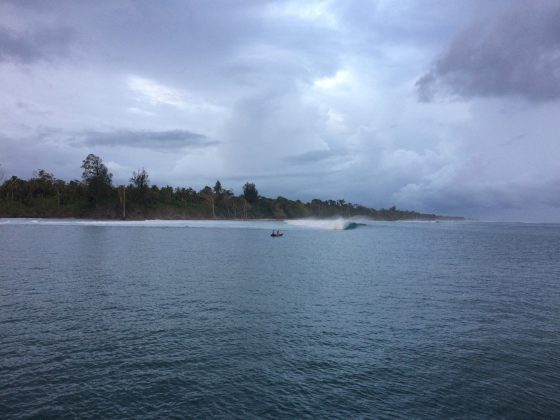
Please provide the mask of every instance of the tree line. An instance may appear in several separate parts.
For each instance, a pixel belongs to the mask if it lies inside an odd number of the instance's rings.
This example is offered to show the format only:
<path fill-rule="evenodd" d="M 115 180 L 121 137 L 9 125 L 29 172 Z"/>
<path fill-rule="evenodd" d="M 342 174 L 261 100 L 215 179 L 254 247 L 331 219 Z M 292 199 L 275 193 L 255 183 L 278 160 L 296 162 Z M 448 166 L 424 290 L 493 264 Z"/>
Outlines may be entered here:
<path fill-rule="evenodd" d="M 206 186 L 199 191 L 190 188 L 151 185 L 148 172 L 143 168 L 133 172 L 128 185 L 114 186 L 111 174 L 101 158 L 90 153 L 81 163 L 82 175 L 81 180 L 66 181 L 55 178 L 53 174 L 43 169 L 36 170 L 30 179 L 24 180 L 14 176 L 7 178 L 0 170 L 0 217 L 24 217 L 128 219 L 208 219 L 256 219 L 260 218 L 283 219 L 313 217 L 327 218 L 332 217 L 363 217 L 380 220 L 400 220 L 405 219 L 434 220 L 442 217 L 430 214 L 399 210 L 394 207 L 378 210 L 340 200 L 324 200 L 314 199 L 309 202 L 288 199 L 280 196 L 274 199 L 260 196 L 254 183 L 245 182 L 240 195 L 235 195 L 233 190 L 224 188 L 218 179 L 213 187 Z"/>

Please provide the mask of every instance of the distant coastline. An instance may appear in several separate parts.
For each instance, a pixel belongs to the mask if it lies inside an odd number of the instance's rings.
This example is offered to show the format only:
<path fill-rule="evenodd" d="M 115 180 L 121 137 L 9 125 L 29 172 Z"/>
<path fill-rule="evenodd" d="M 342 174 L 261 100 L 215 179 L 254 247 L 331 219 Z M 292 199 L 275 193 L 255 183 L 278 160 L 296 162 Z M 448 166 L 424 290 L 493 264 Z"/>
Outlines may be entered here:
<path fill-rule="evenodd" d="M 331 206 L 327 205 L 319 207 L 317 202 L 307 203 L 289 200 L 279 209 L 278 200 L 264 197 L 260 197 L 256 204 L 246 209 L 246 217 L 237 217 L 222 214 L 224 209 L 218 206 L 213 209 L 219 215 L 212 216 L 212 209 L 202 205 L 186 205 L 175 208 L 135 208 L 123 217 L 116 205 L 97 206 L 93 208 L 85 208 L 65 206 L 50 208 L 42 203 L 36 206 L 18 202 L 6 203 L 6 199 L 0 199 L 0 218 L 30 218 L 92 220 L 128 220 L 132 221 L 153 220 L 207 220 L 242 221 L 246 220 L 261 221 L 291 220 L 308 218 L 325 219 L 333 219 L 338 218 L 351 219 L 361 218 L 374 221 L 456 221 L 467 220 L 463 217 L 430 214 L 393 208 L 376 210 L 358 205 L 342 209 L 338 206 Z M 297 211 L 290 211 L 289 205 L 296 206 Z M 230 213 L 235 211 L 229 208 Z M 321 200 L 321 204 L 327 203 Z"/>
<path fill-rule="evenodd" d="M 32 178 L 26 180 L 13 176 L 4 180 L 0 179 L 0 218 L 41 218 L 64 219 L 120 220 L 282 220 L 308 218 L 361 218 L 384 221 L 409 220 L 464 220 L 464 217 L 446 216 L 399 209 L 395 207 L 376 209 L 338 199 L 334 200 L 314 199 L 308 202 L 281 197 L 269 198 L 260 195 L 254 183 L 247 182 L 243 185 L 241 194 L 237 195 L 230 189 L 224 188 L 218 179 L 213 187 L 207 186 L 198 191 L 192 188 L 150 185 L 149 176 L 144 168 L 134 172 L 127 185 L 114 186 L 112 182 L 112 175 L 99 157 L 90 153 L 82 163 L 82 180 L 63 181 L 43 169 L 36 170 Z"/>
<path fill-rule="evenodd" d="M 392 207 L 388 209 L 375 209 L 356 204 L 330 200 L 314 200 L 307 202 L 279 197 L 275 199 L 260 196 L 252 203 L 241 197 L 231 196 L 224 200 L 218 196 L 212 204 L 199 193 L 191 193 L 188 200 L 180 200 L 181 191 L 174 191 L 172 195 L 173 203 L 163 203 L 159 201 L 131 199 L 126 204 L 124 217 L 119 191 L 114 191 L 113 200 L 109 196 L 101 202 L 92 204 L 84 196 L 77 199 L 69 199 L 64 196 L 46 194 L 39 196 L 25 192 L 22 196 L 6 197 L 4 185 L 0 190 L 0 218 L 24 218 L 114 220 L 284 220 L 308 218 L 328 219 L 339 218 L 359 218 L 382 221 L 415 220 L 433 221 L 438 220 L 465 220 L 465 217 L 439 215 L 399 209 Z M 126 187 L 127 195 L 133 197 L 134 193 L 132 188 Z M 151 194 L 162 192 L 151 188 Z"/>

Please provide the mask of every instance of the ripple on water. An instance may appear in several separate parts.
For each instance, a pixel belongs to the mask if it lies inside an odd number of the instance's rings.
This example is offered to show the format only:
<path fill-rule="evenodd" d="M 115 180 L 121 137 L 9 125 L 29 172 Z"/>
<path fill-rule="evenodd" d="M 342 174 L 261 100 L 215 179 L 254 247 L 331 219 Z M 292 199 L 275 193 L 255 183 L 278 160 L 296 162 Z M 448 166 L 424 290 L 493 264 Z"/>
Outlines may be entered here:
<path fill-rule="evenodd" d="M 179 225 L 161 229 L 143 223 L 123 229 L 113 225 L 45 224 L 38 221 L 35 225 L 7 223 L 1 226 L 0 308 L 0 410 L 5 417 L 235 417 L 240 418 L 269 417 L 555 417 L 560 411 L 560 312 L 560 284 L 560 227 L 554 226 L 463 224 L 386 224 L 348 231 L 291 229 L 281 242 L 268 238 L 269 225 L 184 227 Z"/>

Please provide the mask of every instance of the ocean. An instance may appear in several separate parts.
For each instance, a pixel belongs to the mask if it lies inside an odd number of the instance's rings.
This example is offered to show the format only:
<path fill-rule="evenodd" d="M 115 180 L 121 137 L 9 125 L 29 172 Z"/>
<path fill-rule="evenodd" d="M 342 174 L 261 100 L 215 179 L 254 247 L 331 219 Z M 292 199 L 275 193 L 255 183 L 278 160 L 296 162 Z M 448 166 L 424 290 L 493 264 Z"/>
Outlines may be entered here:
<path fill-rule="evenodd" d="M 0 417 L 5 418 L 349 418 L 394 417 L 559 418 L 560 410 L 560 225 L 465 222 L 363 222 L 348 227 L 348 221 L 169 221 L 117 222 L 29 219 L 0 219 Z M 282 238 L 270 238 L 273 228 L 285 232 Z"/>

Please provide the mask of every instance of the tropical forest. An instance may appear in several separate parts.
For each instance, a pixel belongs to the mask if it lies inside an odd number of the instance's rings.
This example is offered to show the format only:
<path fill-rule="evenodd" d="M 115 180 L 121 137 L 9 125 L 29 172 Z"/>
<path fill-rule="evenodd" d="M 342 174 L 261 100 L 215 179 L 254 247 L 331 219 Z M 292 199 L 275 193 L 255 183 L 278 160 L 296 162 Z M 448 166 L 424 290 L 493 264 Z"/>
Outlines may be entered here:
<path fill-rule="evenodd" d="M 194 188 L 151 185 L 148 172 L 143 168 L 132 173 L 128 185 L 114 186 L 110 172 L 99 156 L 90 153 L 81 163 L 82 175 L 80 180 L 67 181 L 59 179 L 45 169 L 37 169 L 31 178 L 26 180 L 0 172 L 0 217 L 115 219 L 276 219 L 359 217 L 377 220 L 432 220 L 453 218 L 402 210 L 391 207 L 387 209 L 376 209 L 348 202 L 342 199 L 332 200 L 314 199 L 308 202 L 281 197 L 269 198 L 260 195 L 254 182 L 246 182 L 242 187 L 242 192 L 237 195 L 217 180 L 213 186 L 206 186 L 197 192 Z"/>

